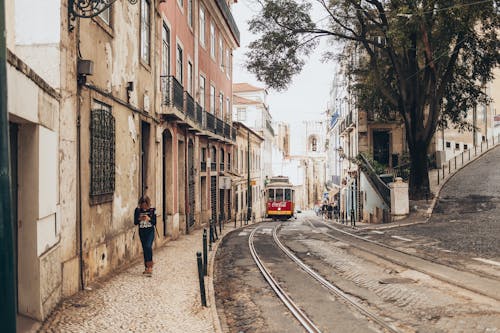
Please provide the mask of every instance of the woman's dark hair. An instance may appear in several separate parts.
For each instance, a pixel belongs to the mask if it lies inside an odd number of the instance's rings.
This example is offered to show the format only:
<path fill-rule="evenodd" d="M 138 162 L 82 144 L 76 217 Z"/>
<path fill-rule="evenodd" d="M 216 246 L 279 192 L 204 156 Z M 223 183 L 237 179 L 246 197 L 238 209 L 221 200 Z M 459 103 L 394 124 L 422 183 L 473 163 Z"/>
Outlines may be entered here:
<path fill-rule="evenodd" d="M 151 205 L 151 201 L 149 197 L 147 196 L 143 196 L 139 198 L 138 204 L 139 206 L 144 203 L 146 203 L 148 206 L 149 208 Z"/>

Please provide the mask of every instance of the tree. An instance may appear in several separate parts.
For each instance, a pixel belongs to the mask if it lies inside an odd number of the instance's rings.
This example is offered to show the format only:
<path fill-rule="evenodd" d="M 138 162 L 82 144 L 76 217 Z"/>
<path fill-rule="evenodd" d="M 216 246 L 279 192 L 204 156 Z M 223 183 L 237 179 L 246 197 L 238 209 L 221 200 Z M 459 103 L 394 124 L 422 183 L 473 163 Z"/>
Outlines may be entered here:
<path fill-rule="evenodd" d="M 499 12 L 500 0 L 311 0 L 307 2 L 300 0 L 258 0 L 262 9 L 249 23 L 251 32 L 258 34 L 259 38 L 251 43 L 247 55 L 247 68 L 270 87 L 279 90 L 285 89 L 295 75 L 301 71 L 307 57 L 318 43 L 319 38 L 328 37 L 351 47 L 363 50 L 360 63 L 350 73 L 356 75 L 357 84 L 355 88 L 362 107 L 384 113 L 389 109 L 396 110 L 404 121 L 411 163 L 410 194 L 412 199 L 421 199 L 429 193 L 427 150 L 438 125 L 454 124 L 463 128 L 469 126 L 464 117 L 474 104 L 490 102 L 483 91 L 484 84 L 493 79 L 492 70 L 500 64 L 498 31 L 500 27 Z M 310 1 L 314 1 L 321 7 L 327 20 L 321 20 L 322 24 L 313 22 L 311 15 L 312 5 Z"/>

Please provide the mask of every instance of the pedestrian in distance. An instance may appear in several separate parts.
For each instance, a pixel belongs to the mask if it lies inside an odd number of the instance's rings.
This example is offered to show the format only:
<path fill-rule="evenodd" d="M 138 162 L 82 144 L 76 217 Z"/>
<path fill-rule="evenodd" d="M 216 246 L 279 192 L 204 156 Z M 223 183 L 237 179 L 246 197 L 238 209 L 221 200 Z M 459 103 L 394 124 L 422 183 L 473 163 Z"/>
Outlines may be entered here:
<path fill-rule="evenodd" d="M 140 238 L 143 251 L 145 269 L 143 273 L 148 276 L 152 276 L 153 270 L 153 254 L 152 247 L 155 235 L 156 217 L 155 208 L 152 208 L 150 199 L 146 196 L 142 196 L 138 202 L 138 206 L 135 210 L 134 215 L 134 224 L 138 225 Z"/>

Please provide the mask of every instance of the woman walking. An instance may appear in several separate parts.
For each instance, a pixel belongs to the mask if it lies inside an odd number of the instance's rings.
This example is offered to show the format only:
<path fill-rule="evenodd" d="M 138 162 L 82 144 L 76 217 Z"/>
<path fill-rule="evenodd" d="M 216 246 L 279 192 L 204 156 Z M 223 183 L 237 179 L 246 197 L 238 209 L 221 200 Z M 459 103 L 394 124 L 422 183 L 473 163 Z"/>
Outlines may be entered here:
<path fill-rule="evenodd" d="M 154 240 L 155 232 L 156 219 L 155 208 L 151 208 L 151 203 L 149 197 L 143 196 L 139 199 L 138 206 L 135 210 L 134 215 L 134 224 L 139 226 L 139 234 L 143 250 L 145 270 L 143 274 L 151 276 L 153 271 L 153 260 L 152 245 Z"/>

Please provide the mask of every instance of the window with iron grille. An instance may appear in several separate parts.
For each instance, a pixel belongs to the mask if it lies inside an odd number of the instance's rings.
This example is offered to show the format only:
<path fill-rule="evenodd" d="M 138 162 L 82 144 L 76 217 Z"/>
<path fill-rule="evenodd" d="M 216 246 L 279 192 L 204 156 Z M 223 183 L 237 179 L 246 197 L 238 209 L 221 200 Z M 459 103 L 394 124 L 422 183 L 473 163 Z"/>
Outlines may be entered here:
<path fill-rule="evenodd" d="M 90 192 L 91 204 L 102 203 L 112 201 L 113 195 L 115 188 L 115 119 L 111 112 L 111 107 L 105 104 L 96 101 L 91 112 L 90 127 Z"/>

